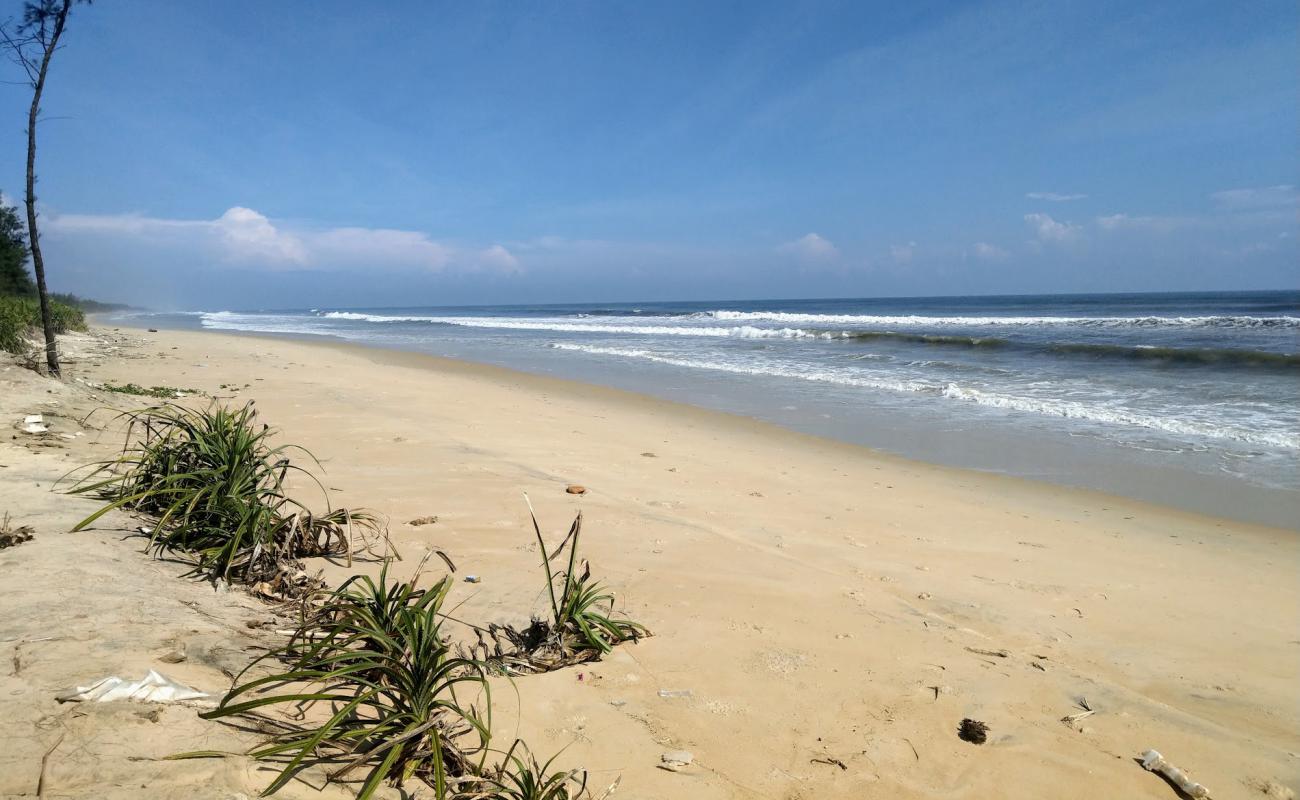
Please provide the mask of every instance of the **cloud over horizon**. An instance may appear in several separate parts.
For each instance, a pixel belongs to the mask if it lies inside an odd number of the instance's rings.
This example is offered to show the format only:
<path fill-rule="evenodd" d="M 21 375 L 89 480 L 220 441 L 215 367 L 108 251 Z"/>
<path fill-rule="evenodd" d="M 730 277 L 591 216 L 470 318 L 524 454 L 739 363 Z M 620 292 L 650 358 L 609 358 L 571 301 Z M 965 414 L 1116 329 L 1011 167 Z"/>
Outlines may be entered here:
<path fill-rule="evenodd" d="M 573 237 L 553 233 L 477 244 L 436 239 L 427 232 L 393 227 L 329 226 L 310 221 L 277 219 L 245 206 L 232 206 L 213 219 L 166 218 L 141 214 L 77 214 L 48 209 L 43 213 L 43 237 L 57 287 L 108 299 L 191 307 L 220 301 L 223 308 L 266 302 L 371 306 L 438 303 L 559 302 L 578 297 L 633 301 L 678 296 L 682 286 L 722 299 L 733 296 L 853 296 L 918 293 L 917 282 L 943 287 L 942 293 L 1095 290 L 1117 285 L 1133 291 L 1165 287 L 1157 271 L 1137 280 L 1122 265 L 1137 263 L 1200 275 L 1201 285 L 1213 287 L 1242 267 L 1283 262 L 1297 254 L 1294 185 L 1280 184 L 1209 192 L 1201 195 L 1201 206 L 1174 215 L 1119 211 L 1068 220 L 1041 212 L 1004 214 L 975 230 L 964 245 L 955 231 L 938 231 L 934 241 L 892 240 L 887 230 L 866 236 L 843 224 L 834 226 L 836 242 L 816 230 L 781 244 Z M 1036 271 L 1044 281 L 1026 284 L 1007 277 Z M 1066 270 L 1094 264 L 1115 265 L 1104 271 L 1093 269 Z M 1264 285 L 1287 286 L 1285 278 Z"/>
<path fill-rule="evenodd" d="M 1081 226 L 1068 222 L 1057 221 L 1048 214 L 1040 213 L 1024 214 L 1024 220 L 1034 228 L 1038 239 L 1043 242 L 1059 244 L 1063 244 L 1075 241 L 1080 238 L 1082 230 Z"/>
<path fill-rule="evenodd" d="M 839 253 L 838 248 L 830 241 L 815 232 L 811 232 L 795 240 L 782 244 L 778 249 L 783 252 L 790 253 L 802 259 L 809 260 L 823 260 L 836 257 Z"/>
<path fill-rule="evenodd" d="M 1272 208 L 1283 206 L 1296 206 L 1300 199 L 1296 186 L 1291 184 L 1281 184 L 1267 187 L 1241 188 L 1215 192 L 1211 196 L 1220 207 L 1234 210 Z"/>
<path fill-rule="evenodd" d="M 1088 198 L 1087 194 L 1076 193 L 1036 192 L 1030 192 L 1025 195 L 1027 199 L 1042 200 L 1053 202 L 1066 202 Z"/>
<path fill-rule="evenodd" d="M 235 205 L 213 220 L 168 219 L 134 214 L 93 215 L 49 213 L 44 217 L 43 238 L 107 239 L 141 252 L 185 250 L 190 261 L 222 263 L 275 270 L 332 271 L 360 268 L 384 270 L 496 270 L 513 273 L 520 269 L 519 260 L 503 245 L 494 243 L 480 248 L 455 246 L 432 239 L 428 234 L 418 231 L 347 226 L 327 228 L 276 223 L 260 212 Z"/>
<path fill-rule="evenodd" d="M 1003 261 L 1012 255 L 1004 248 L 982 241 L 974 244 L 972 248 L 975 257 L 981 260 L 991 262 Z"/>

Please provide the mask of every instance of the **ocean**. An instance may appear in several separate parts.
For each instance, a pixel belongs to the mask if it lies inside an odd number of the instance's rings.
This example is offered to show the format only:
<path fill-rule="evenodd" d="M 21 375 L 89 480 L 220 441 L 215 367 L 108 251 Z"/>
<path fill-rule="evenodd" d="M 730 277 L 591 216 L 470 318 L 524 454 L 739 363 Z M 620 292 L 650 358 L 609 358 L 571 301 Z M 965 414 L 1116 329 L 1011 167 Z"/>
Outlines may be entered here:
<path fill-rule="evenodd" d="M 749 416 L 914 458 L 1091 488 L 1246 520 L 1300 528 L 1300 291 L 1271 292 L 854 299 L 276 310 L 147 313 L 149 324 L 218 330 L 333 337 L 380 347 L 411 350 L 614 386 Z"/>

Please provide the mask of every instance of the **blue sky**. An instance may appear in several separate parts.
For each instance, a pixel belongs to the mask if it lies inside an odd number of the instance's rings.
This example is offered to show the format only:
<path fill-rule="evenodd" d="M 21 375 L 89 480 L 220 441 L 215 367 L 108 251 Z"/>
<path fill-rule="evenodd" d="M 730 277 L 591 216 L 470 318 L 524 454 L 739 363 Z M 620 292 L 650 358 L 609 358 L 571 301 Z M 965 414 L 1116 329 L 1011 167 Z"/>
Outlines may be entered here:
<path fill-rule="evenodd" d="M 47 90 L 38 169 L 48 270 L 55 288 L 160 307 L 215 308 L 1275 288 L 1297 287 L 1297 13 L 1293 2 L 867 3 L 680 3 L 182 2 L 106 0 L 76 9 Z M 0 190 L 20 198 L 26 101 L 22 87 L 3 85 Z"/>

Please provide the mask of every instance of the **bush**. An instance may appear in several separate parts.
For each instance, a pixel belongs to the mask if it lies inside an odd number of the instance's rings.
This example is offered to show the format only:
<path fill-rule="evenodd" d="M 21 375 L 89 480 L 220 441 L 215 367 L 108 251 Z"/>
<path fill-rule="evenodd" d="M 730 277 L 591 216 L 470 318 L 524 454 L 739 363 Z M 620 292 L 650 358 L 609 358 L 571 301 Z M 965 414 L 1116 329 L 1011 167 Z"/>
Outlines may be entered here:
<path fill-rule="evenodd" d="M 27 311 L 21 299 L 9 297 L 0 297 L 0 350 L 17 355 L 22 354 L 27 348 L 27 336 L 29 325 Z"/>
<path fill-rule="evenodd" d="M 55 334 L 63 334 L 73 331 L 88 331 L 84 312 L 79 308 L 67 305 L 58 301 L 50 301 L 51 313 Z M 39 328 L 39 308 L 37 308 L 36 323 Z"/>
<path fill-rule="evenodd" d="M 28 339 L 40 337 L 42 327 L 39 303 L 36 298 L 17 296 L 0 296 L 0 349 L 13 354 L 22 354 L 29 348 Z M 79 309 L 51 300 L 51 311 L 52 321 L 56 334 L 87 330 L 84 313 Z"/>

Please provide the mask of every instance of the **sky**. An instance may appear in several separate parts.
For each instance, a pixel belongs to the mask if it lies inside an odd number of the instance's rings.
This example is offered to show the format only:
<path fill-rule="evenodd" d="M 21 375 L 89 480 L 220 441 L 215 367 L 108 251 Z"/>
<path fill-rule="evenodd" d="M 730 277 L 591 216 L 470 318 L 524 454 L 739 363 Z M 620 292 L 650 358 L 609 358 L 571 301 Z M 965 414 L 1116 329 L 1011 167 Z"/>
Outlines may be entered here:
<path fill-rule="evenodd" d="M 1296 185 L 1300 15 L 1292 1 L 1219 2 L 654 2 L 475 3 L 221 0 L 105 0 L 75 8 L 45 91 L 37 168 L 44 254 L 53 289 L 156 308 L 227 309 L 1293 288 L 1300 286 Z M 8 203 L 22 198 L 28 88 L 0 83 L 0 189 Z M 19 0 L 0 0 L 0 20 L 20 11 Z"/>

